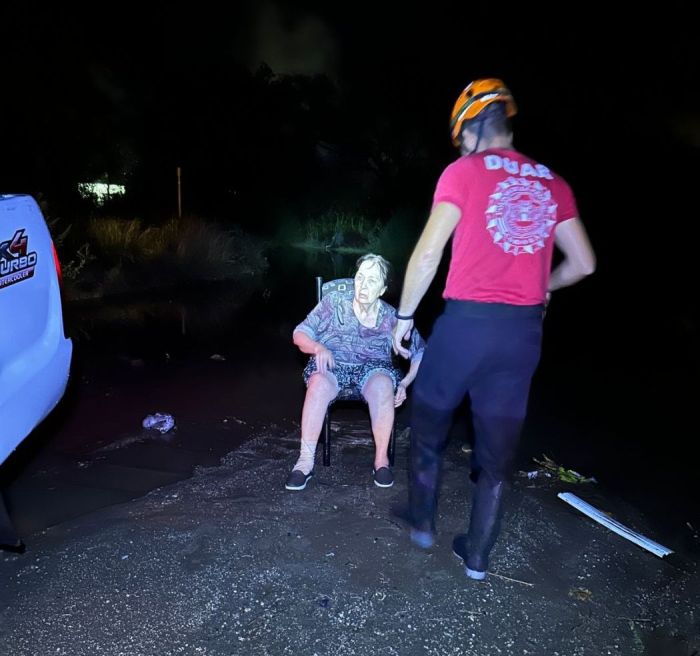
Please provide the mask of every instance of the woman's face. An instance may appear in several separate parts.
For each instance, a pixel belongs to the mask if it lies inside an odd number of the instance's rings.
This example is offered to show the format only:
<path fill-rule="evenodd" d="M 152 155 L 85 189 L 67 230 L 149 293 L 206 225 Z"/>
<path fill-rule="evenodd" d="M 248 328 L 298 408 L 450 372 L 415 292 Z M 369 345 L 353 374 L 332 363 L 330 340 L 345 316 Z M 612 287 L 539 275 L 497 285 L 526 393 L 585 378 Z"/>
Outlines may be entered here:
<path fill-rule="evenodd" d="M 362 262 L 355 276 L 355 298 L 359 303 L 368 305 L 373 303 L 386 291 L 386 286 L 378 263 L 370 261 Z"/>

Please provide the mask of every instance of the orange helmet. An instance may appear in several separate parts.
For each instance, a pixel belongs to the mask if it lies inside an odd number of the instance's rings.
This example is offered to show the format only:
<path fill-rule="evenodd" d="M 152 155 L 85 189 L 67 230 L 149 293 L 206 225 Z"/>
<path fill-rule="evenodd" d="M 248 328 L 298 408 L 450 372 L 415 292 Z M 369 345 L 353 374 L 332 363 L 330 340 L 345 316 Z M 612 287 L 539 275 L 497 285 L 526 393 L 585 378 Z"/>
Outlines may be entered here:
<path fill-rule="evenodd" d="M 455 103 L 452 111 L 450 123 L 452 141 L 455 146 L 459 146 L 461 142 L 462 127 L 464 122 L 476 118 L 480 112 L 493 102 L 506 102 L 506 114 L 509 119 L 517 113 L 517 108 L 511 93 L 500 79 L 490 78 L 472 81 L 462 92 Z"/>

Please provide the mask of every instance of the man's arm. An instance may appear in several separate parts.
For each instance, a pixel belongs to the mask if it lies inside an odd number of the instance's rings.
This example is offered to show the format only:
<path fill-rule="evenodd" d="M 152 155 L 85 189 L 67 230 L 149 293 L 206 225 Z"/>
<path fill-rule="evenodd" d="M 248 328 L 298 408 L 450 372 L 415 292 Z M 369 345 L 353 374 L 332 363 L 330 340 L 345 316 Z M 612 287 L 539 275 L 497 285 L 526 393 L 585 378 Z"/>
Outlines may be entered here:
<path fill-rule="evenodd" d="M 398 314 L 402 316 L 412 316 L 433 280 L 442 257 L 445 245 L 454 231 L 461 217 L 461 210 L 455 205 L 448 202 L 439 202 L 433 209 L 408 263 Z M 402 345 L 402 341 L 409 336 L 414 321 L 399 319 L 393 331 L 393 346 L 395 352 L 406 358 L 410 356 L 409 351 Z"/>
<path fill-rule="evenodd" d="M 573 218 L 558 224 L 555 230 L 555 244 L 564 253 L 564 260 L 552 271 L 548 288 L 549 292 L 574 284 L 595 271 L 596 265 L 596 258 L 583 224 L 579 218 Z"/>
<path fill-rule="evenodd" d="M 447 202 L 440 202 L 433 209 L 408 263 L 398 314 L 404 316 L 412 315 L 432 282 L 442 257 L 445 245 L 454 231 L 461 216 L 461 210 L 454 204 Z"/>

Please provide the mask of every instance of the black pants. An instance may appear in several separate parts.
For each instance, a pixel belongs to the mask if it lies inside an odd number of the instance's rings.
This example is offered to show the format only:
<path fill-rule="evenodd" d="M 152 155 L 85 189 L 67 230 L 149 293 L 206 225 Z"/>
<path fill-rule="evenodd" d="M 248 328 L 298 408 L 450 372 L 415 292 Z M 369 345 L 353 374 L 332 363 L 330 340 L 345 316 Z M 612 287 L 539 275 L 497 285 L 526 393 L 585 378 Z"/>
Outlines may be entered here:
<path fill-rule="evenodd" d="M 410 510 L 414 527 L 433 532 L 443 451 L 454 412 L 466 395 L 470 396 L 475 439 L 472 461 L 472 477 L 476 482 L 470 525 L 473 558 L 468 563 L 476 569 L 486 569 L 485 561 L 498 535 L 503 489 L 511 476 L 522 425 L 525 418 L 531 380 L 540 358 L 542 330 L 542 306 L 525 306 L 457 301 L 447 301 L 445 312 L 437 320 L 422 361 L 414 387 L 411 422 L 411 465 Z"/>

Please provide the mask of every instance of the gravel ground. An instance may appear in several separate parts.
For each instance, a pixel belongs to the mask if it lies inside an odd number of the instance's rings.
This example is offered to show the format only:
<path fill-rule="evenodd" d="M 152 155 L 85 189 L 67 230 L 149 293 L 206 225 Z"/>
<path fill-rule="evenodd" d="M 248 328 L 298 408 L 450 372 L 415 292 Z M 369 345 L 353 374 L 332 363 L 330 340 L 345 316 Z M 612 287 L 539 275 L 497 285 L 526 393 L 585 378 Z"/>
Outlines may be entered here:
<path fill-rule="evenodd" d="M 598 488 L 518 478 L 510 495 L 501 537 L 493 553 L 490 577 L 484 582 L 469 581 L 451 550 L 452 534 L 464 531 L 469 504 L 466 457 L 455 444 L 447 449 L 436 546 L 427 552 L 415 549 L 388 509 L 406 498 L 408 430 L 400 433 L 393 489 L 378 489 L 371 482 L 372 451 L 366 421 L 337 424 L 332 467 L 320 466 L 305 492 L 287 492 L 282 484 L 296 456 L 298 432 L 265 425 L 241 447 L 226 456 L 219 466 L 197 469 L 193 477 L 153 491 L 143 497 L 71 520 L 32 536 L 27 554 L 0 556 L 0 653 L 21 656 L 269 655 L 330 656 L 375 654 L 436 656 L 518 654 L 575 656 L 603 654 L 685 656 L 700 653 L 698 557 L 678 544 L 667 544 L 679 552 L 661 560 L 592 522 L 556 498 L 556 492 L 570 489 L 643 534 L 648 529 L 643 516 Z"/>

